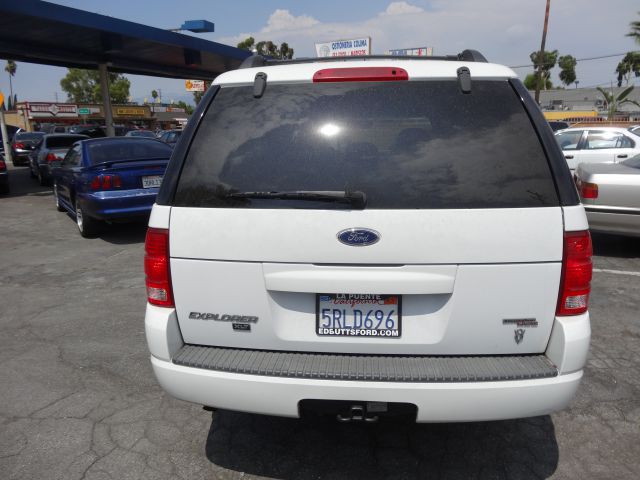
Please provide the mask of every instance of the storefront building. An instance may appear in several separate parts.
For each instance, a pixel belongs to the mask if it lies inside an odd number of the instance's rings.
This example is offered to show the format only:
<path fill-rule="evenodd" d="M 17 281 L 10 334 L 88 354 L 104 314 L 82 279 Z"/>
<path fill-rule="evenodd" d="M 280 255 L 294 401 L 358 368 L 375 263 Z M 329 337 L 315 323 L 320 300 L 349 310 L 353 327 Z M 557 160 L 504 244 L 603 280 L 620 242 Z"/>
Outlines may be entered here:
<path fill-rule="evenodd" d="M 29 131 L 43 130 L 51 125 L 62 125 L 67 126 L 81 124 L 94 124 L 105 125 L 103 106 L 98 104 L 78 104 L 51 102 L 21 102 L 16 105 L 16 110 L 5 113 L 6 123 Z M 176 128 L 182 121 L 186 122 L 187 116 L 183 109 L 175 107 L 143 105 L 129 105 L 112 105 L 114 124 L 129 127 L 135 127 L 148 129 L 165 128 Z"/>

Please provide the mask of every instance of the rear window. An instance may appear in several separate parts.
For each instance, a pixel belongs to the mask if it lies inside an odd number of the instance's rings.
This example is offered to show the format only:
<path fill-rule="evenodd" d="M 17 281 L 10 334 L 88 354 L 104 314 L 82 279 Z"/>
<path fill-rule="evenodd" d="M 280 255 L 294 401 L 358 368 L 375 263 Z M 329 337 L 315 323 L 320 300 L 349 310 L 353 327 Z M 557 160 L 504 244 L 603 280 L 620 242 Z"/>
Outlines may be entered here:
<path fill-rule="evenodd" d="M 172 152 L 171 147 L 159 141 L 142 139 L 136 140 L 118 140 L 112 141 L 105 141 L 91 142 L 88 146 L 90 163 L 93 165 L 106 162 L 151 159 L 169 159 Z"/>
<path fill-rule="evenodd" d="M 25 132 L 23 133 L 17 133 L 16 136 L 16 140 L 30 141 L 31 140 L 39 140 L 44 136 L 44 132 Z"/>
<path fill-rule="evenodd" d="M 51 149 L 58 148 L 68 148 L 72 145 L 77 141 L 83 140 L 87 138 L 86 136 L 82 136 L 72 136 L 58 137 L 46 138 L 46 146 Z"/>
<path fill-rule="evenodd" d="M 227 194 L 237 192 L 327 191 L 362 191 L 367 195 L 367 209 L 499 208 L 557 206 L 559 202 L 546 157 L 522 103 L 507 81 L 474 81 L 471 94 L 461 94 L 456 81 L 364 82 L 281 85 L 268 85 L 262 98 L 253 98 L 253 86 L 221 88 L 201 122 L 186 159 L 177 187 L 174 206 L 264 208 L 350 208 L 348 204 L 293 200 L 229 198 Z"/>

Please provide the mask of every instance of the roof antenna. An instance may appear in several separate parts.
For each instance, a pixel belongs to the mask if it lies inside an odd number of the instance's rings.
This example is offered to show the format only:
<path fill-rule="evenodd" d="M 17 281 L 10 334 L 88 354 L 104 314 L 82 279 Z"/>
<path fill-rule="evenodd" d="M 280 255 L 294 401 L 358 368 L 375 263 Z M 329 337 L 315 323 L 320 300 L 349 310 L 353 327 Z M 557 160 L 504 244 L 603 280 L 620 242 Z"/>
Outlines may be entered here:
<path fill-rule="evenodd" d="M 253 98 L 261 98 L 263 95 L 266 88 L 267 74 L 263 72 L 258 72 L 255 76 L 253 88 Z"/>
<path fill-rule="evenodd" d="M 459 87 L 463 94 L 471 94 L 471 80 L 470 71 L 468 67 L 461 67 L 457 69 L 457 75 Z"/>

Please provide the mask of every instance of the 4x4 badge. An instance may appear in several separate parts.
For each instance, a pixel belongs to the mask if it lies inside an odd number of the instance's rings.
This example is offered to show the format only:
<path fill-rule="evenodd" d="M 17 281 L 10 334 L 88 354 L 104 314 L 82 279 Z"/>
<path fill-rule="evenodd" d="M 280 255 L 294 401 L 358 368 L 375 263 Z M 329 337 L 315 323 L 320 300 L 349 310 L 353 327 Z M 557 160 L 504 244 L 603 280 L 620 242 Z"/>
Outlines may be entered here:
<path fill-rule="evenodd" d="M 514 330 L 514 337 L 516 344 L 520 344 L 523 340 L 524 334 L 525 334 L 525 330 L 521 328 L 519 329 Z"/>

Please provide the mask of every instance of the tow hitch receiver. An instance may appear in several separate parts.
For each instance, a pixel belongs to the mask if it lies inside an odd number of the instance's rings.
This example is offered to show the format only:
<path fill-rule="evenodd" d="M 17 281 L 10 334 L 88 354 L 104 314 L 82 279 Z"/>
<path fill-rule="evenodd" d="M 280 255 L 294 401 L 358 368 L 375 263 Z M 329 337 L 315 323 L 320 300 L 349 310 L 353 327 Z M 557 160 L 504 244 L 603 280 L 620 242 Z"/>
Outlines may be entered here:
<path fill-rule="evenodd" d="M 377 405 L 384 405 L 384 410 L 377 410 L 386 412 L 386 404 L 378 402 L 368 402 L 368 405 L 351 405 L 346 415 L 339 413 L 335 416 L 339 422 L 343 422 L 362 421 L 372 423 L 377 422 L 379 418 L 377 414 L 376 416 L 372 411 L 367 409 L 367 407 L 370 403 L 374 403 Z"/>

